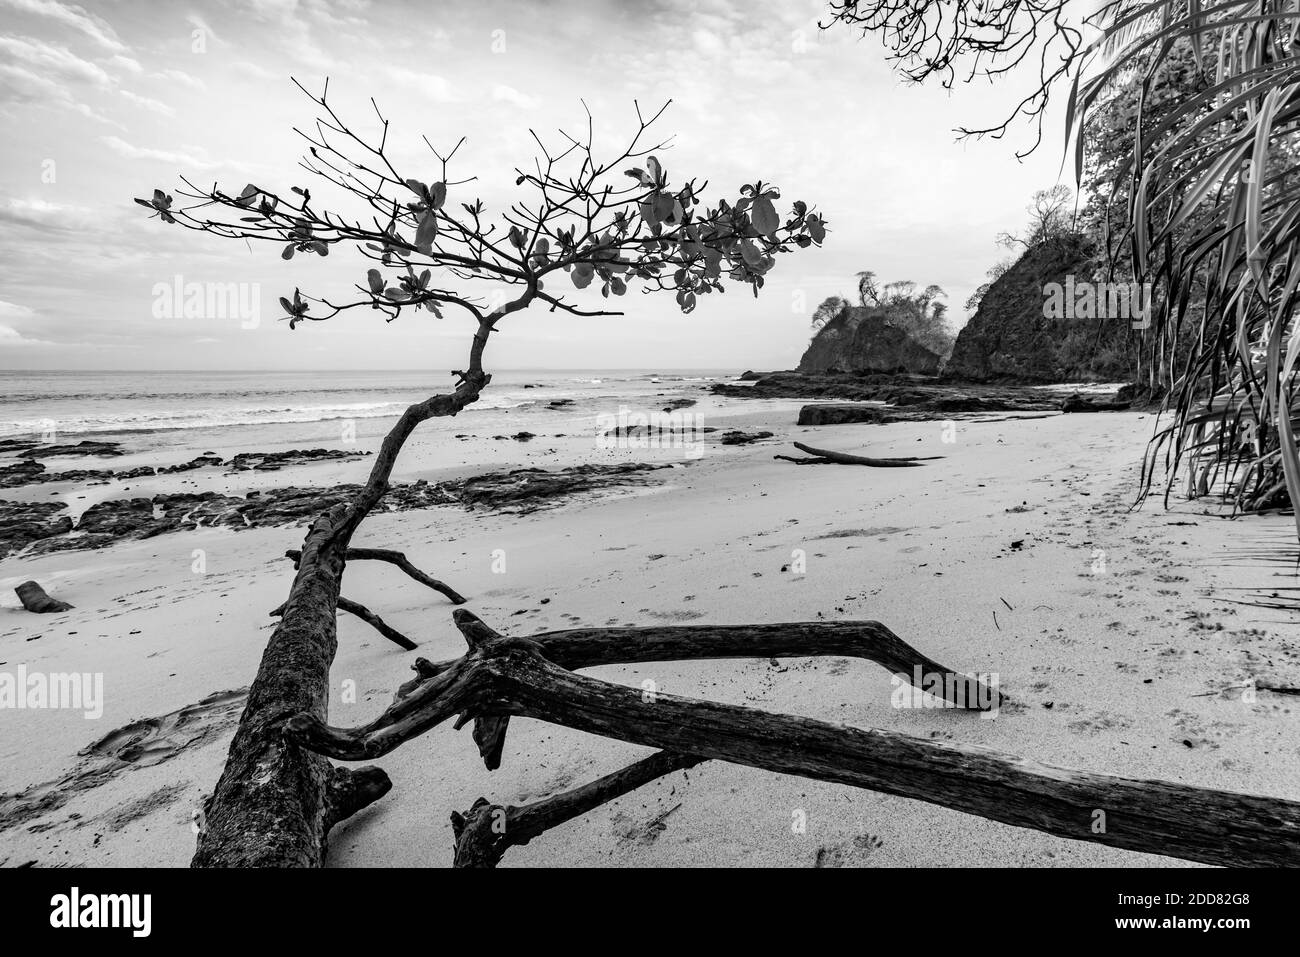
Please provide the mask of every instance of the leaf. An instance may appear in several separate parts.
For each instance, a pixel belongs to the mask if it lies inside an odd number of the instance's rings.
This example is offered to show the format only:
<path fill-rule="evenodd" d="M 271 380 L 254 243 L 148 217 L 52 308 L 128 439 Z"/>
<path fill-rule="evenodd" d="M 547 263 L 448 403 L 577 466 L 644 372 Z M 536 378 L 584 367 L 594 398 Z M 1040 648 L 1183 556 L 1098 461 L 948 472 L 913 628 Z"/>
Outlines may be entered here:
<path fill-rule="evenodd" d="M 576 265 L 572 271 L 571 277 L 575 287 L 579 289 L 584 289 L 589 285 L 594 277 L 595 273 L 594 267 L 589 263 L 584 262 Z"/>
<path fill-rule="evenodd" d="M 419 223 L 415 238 L 415 244 L 422 252 L 428 249 L 437 235 L 438 229 L 436 214 L 430 209 L 424 214 Z"/>
<path fill-rule="evenodd" d="M 805 219 L 805 224 L 813 241 L 819 245 L 824 241 L 826 235 L 824 225 L 821 219 L 814 214 L 809 214 Z"/>
<path fill-rule="evenodd" d="M 433 184 L 431 192 L 431 204 L 434 209 L 441 209 L 445 202 L 447 188 L 445 182 L 437 182 Z"/>
<path fill-rule="evenodd" d="M 647 160 L 648 173 L 652 180 L 651 185 L 662 187 L 664 184 L 664 176 L 662 168 L 656 157 L 650 156 Z"/>
<path fill-rule="evenodd" d="M 279 302 L 287 314 L 292 314 L 294 310 L 288 299 L 282 296 L 283 297 L 279 297 Z"/>
<path fill-rule="evenodd" d="M 378 269 L 373 268 L 367 271 L 367 279 L 370 290 L 373 294 L 381 294 L 384 290 L 384 284 L 382 274 Z"/>
<path fill-rule="evenodd" d="M 771 200 L 765 194 L 755 199 L 750 216 L 754 227 L 761 235 L 772 236 L 780 227 L 780 219 Z"/>
<path fill-rule="evenodd" d="M 289 243 L 284 248 L 281 254 L 281 258 L 285 260 L 289 260 L 293 258 L 295 247 L 293 243 Z"/>
<path fill-rule="evenodd" d="M 408 179 L 404 181 L 408 188 L 413 192 L 422 200 L 428 199 L 428 192 L 427 188 L 421 181 L 414 179 Z"/>

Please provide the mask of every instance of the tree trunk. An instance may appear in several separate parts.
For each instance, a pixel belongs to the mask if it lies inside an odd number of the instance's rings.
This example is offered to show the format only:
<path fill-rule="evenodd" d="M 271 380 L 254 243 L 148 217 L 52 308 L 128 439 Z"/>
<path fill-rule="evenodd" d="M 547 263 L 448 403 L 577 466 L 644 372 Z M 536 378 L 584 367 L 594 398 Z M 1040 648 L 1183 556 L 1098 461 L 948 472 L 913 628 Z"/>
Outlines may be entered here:
<path fill-rule="evenodd" d="M 70 610 L 75 606 L 50 597 L 36 581 L 28 581 L 19 585 L 15 590 L 24 609 L 33 613 L 57 613 Z"/>
<path fill-rule="evenodd" d="M 323 722 L 328 715 L 329 673 L 337 648 L 336 618 L 341 581 L 352 534 L 388 489 L 388 480 L 402 446 L 417 425 L 431 417 L 453 415 L 475 400 L 491 378 L 482 373 L 479 358 L 489 330 L 479 329 L 470 369 L 454 394 L 436 396 L 408 408 L 385 438 L 366 483 L 351 504 L 337 506 L 314 521 L 305 539 L 293 584 L 281 618 L 267 645 L 215 791 L 207 805 L 192 867 L 320 867 L 324 861 L 329 831 L 343 812 L 352 813 L 386 793 L 389 780 L 379 768 L 364 768 L 352 773 L 364 776 L 355 786 L 345 786 L 348 772 L 333 768 L 326 759 L 286 743 L 282 734 L 285 721 L 296 714 L 309 714 Z"/>

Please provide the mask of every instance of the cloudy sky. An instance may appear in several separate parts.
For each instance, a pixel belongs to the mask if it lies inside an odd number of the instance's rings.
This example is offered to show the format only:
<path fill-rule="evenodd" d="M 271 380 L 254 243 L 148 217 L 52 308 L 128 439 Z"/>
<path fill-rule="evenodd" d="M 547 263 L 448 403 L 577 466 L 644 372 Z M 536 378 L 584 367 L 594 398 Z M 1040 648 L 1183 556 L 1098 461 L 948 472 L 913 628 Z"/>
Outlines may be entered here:
<path fill-rule="evenodd" d="M 274 301 L 284 292 L 337 293 L 357 280 L 367 264 L 337 246 L 328 261 L 282 263 L 274 246 L 225 241 L 163 225 L 131 201 L 158 186 L 171 190 L 182 174 L 237 191 L 251 179 L 283 192 L 313 180 L 295 165 L 304 145 L 291 128 L 311 123 L 314 107 L 289 81 L 292 75 L 314 90 L 327 75 L 336 109 L 363 129 L 372 125 L 372 94 L 393 123 L 390 141 L 412 176 L 436 178 L 420 134 L 442 148 L 467 135 L 455 172 L 479 179 L 452 191 L 455 201 L 479 197 L 498 210 L 514 196 L 514 171 L 536 153 L 527 130 L 580 129 L 585 99 L 595 116 L 598 143 L 614 146 L 634 130 L 633 99 L 647 106 L 674 100 L 659 127 L 674 143 L 661 157 L 673 183 L 696 177 L 729 194 L 759 178 L 820 208 L 832 229 L 825 246 L 783 258 L 759 300 L 736 288 L 682 317 L 669 295 L 624 297 L 622 318 L 577 318 L 533 310 L 509 318 L 492 344 L 488 364 L 500 368 L 789 368 L 808 340 L 810 312 L 828 294 L 851 294 L 857 269 L 946 288 L 955 324 L 965 322 L 964 300 L 1002 253 L 993 236 L 1021 225 L 1028 196 L 1060 176 L 1060 117 L 1050 117 L 1046 144 L 1022 163 L 1013 154 L 1034 138 L 1026 126 L 1002 141 L 956 142 L 953 127 L 1000 120 L 1028 76 L 999 87 L 921 88 L 903 85 L 889 69 L 878 44 L 842 30 L 817 31 L 818 0 L 558 0 L 551 2 L 339 0 L 106 0 L 78 5 L 58 0 L 0 0 L 0 186 L 0 369 L 302 369 L 458 367 L 470 332 L 462 317 L 409 316 L 386 326 L 378 314 L 362 309 L 290 332 Z M 157 316 L 157 285 L 184 283 L 243 283 L 260 297 L 260 318 Z"/>

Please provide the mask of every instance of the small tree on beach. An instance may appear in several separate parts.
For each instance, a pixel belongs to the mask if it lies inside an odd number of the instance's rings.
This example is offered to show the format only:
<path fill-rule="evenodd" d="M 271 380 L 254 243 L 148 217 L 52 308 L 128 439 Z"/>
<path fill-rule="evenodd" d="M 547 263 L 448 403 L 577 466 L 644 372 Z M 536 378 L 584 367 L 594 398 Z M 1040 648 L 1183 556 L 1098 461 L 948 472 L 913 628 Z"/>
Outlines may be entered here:
<path fill-rule="evenodd" d="M 466 192 L 472 177 L 455 177 L 452 166 L 463 140 L 442 154 L 428 142 L 432 172 L 398 169 L 389 141 L 389 122 L 374 104 L 378 132 L 369 139 L 346 123 L 328 101 L 328 80 L 319 96 L 302 89 L 320 110 L 314 128 L 299 132 L 309 146 L 301 164 L 313 177 L 367 211 L 359 217 L 331 211 L 304 185 L 286 191 L 256 182 L 235 193 L 184 179 L 175 196 L 160 188 L 138 202 L 166 223 L 224 238 L 269 243 L 288 262 L 300 256 L 328 256 L 342 245 L 360 254 L 355 292 L 342 301 L 295 291 L 280 298 L 290 330 L 356 308 L 375 309 L 391 321 L 412 310 L 467 315 L 473 323 L 467 358 L 452 391 L 412 404 L 385 436 L 367 480 L 353 499 L 317 518 L 295 558 L 297 574 L 265 653 L 199 839 L 195 865 L 319 865 L 329 826 L 386 792 L 387 776 L 375 767 L 349 772 L 282 740 L 284 719 L 296 713 L 326 717 L 329 669 L 336 650 L 336 611 L 341 607 L 377 622 L 364 607 L 340 597 L 341 576 L 348 560 L 377 559 L 391 562 L 460 603 L 457 592 L 415 569 L 399 552 L 348 547 L 359 526 L 386 494 L 398 455 L 417 425 L 430 418 L 455 415 L 476 401 L 492 379 L 484 364 L 485 349 L 504 318 L 535 305 L 580 316 L 622 314 L 579 304 L 575 294 L 589 288 L 611 302 L 634 290 L 671 294 L 684 314 L 731 283 L 748 286 L 756 296 L 781 256 L 822 243 L 827 232 L 823 217 L 801 201 L 781 205 L 779 190 L 761 181 L 743 185 L 734 198 L 705 202 L 706 184 L 695 179 L 672 182 L 658 155 L 669 144 L 648 135 L 668 105 L 647 117 L 636 107 L 637 128 L 626 148 L 606 160 L 595 155 L 591 114 L 581 134 L 560 133 L 553 146 L 533 133 L 539 153 L 531 168 L 517 168 L 515 184 L 524 197 L 496 214 Z M 484 281 L 510 291 L 495 302 L 470 291 Z"/>

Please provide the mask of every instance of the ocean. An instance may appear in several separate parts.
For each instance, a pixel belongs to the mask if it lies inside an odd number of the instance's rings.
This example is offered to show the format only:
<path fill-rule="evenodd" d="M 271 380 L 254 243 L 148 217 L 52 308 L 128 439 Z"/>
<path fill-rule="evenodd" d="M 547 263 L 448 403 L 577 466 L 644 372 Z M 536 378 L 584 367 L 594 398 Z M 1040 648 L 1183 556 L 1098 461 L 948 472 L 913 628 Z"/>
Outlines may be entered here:
<path fill-rule="evenodd" d="M 0 372 L 0 438 L 31 437 L 62 443 L 91 439 L 120 441 L 135 453 L 161 449 L 212 450 L 257 450 L 264 446 L 334 446 L 381 435 L 408 404 L 454 388 L 452 376 L 425 371 L 215 372 Z M 655 411 L 670 397 L 706 398 L 710 383 L 735 379 L 733 370 L 518 370 L 493 373 L 492 382 L 479 401 L 456 417 L 430 420 L 420 432 L 494 434 L 527 431 L 539 434 L 582 431 L 591 434 L 598 414 L 617 414 L 620 408 Z M 558 409 L 550 404 L 559 400 L 570 400 Z"/>

